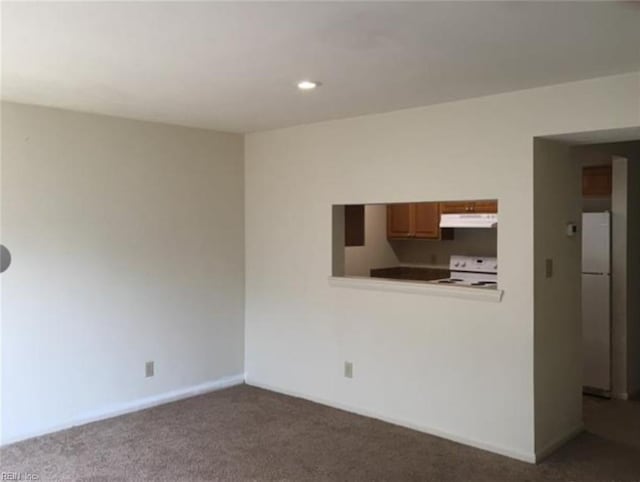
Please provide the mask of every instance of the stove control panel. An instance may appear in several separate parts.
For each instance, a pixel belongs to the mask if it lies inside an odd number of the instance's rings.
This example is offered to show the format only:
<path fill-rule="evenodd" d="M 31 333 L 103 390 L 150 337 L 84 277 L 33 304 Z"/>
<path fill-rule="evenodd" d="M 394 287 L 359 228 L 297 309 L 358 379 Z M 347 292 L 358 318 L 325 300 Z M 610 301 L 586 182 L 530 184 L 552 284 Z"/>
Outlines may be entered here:
<path fill-rule="evenodd" d="M 496 257 L 475 257 L 456 255 L 451 255 L 449 266 L 451 271 L 465 271 L 483 273 L 497 273 L 498 265 Z"/>

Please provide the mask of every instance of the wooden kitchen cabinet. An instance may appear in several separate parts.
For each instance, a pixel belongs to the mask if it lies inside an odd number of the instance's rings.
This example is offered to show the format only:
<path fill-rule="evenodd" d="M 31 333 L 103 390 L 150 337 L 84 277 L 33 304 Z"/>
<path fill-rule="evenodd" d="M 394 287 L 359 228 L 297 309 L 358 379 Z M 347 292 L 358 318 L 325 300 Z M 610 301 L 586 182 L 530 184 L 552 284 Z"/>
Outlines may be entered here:
<path fill-rule="evenodd" d="M 414 208 L 412 203 L 404 203 L 400 204 L 391 204 L 387 205 L 387 238 L 406 238 L 411 236 L 413 229 L 413 224 Z"/>
<path fill-rule="evenodd" d="M 583 168 L 582 183 L 582 191 L 583 197 L 607 197 L 611 196 L 612 188 L 612 175 L 611 166 L 605 165 L 603 166 L 589 166 Z"/>
<path fill-rule="evenodd" d="M 441 212 L 443 214 L 453 214 L 466 213 L 470 212 L 474 202 L 445 202 L 440 204 Z"/>
<path fill-rule="evenodd" d="M 440 222 L 440 212 L 438 203 L 416 203 L 414 206 L 414 238 L 437 239 L 440 237 L 440 230 L 439 226 Z"/>
<path fill-rule="evenodd" d="M 440 229 L 440 203 L 426 202 L 424 203 L 411 203 L 393 204 L 387 205 L 387 239 L 453 239 L 453 231 L 449 229 Z"/>
<path fill-rule="evenodd" d="M 473 212 L 478 213 L 498 213 L 498 204 L 496 200 L 484 200 L 482 201 L 475 201 L 473 204 Z"/>
<path fill-rule="evenodd" d="M 365 205 L 344 205 L 345 225 L 345 247 L 364 246 L 365 244 Z"/>
<path fill-rule="evenodd" d="M 479 213 L 498 213 L 498 204 L 496 200 L 480 200 L 478 201 L 462 201 L 446 202 L 440 203 L 441 214 Z"/>

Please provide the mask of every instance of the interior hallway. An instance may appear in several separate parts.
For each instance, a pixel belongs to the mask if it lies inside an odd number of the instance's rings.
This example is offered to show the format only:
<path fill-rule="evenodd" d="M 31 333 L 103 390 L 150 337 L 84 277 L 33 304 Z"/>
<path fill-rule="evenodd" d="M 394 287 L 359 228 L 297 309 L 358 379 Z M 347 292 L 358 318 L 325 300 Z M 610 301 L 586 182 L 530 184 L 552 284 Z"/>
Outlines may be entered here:
<path fill-rule="evenodd" d="M 243 385 L 13 444 L 1 450 L 1 471 L 36 473 L 43 480 L 103 478 L 110 480 L 374 480 L 535 481 L 563 480 L 580 481 L 640 481 L 640 402 L 610 401 L 585 397 L 585 432 L 538 465 L 528 464 L 407 429 L 302 400 Z"/>
<path fill-rule="evenodd" d="M 584 414 L 587 431 L 592 434 L 640 451 L 640 401 L 609 400 L 597 397 L 584 396 Z"/>

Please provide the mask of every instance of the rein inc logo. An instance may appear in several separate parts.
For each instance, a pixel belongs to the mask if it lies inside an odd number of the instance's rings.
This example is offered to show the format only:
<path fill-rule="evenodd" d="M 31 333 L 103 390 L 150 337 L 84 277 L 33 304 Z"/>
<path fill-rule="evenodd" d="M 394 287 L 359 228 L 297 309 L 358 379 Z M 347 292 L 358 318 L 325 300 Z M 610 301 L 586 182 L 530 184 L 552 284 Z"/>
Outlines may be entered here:
<path fill-rule="evenodd" d="M 0 473 L 0 480 L 5 481 L 31 481 L 40 480 L 40 476 L 36 473 L 22 472 L 4 472 L 4 471 Z"/>

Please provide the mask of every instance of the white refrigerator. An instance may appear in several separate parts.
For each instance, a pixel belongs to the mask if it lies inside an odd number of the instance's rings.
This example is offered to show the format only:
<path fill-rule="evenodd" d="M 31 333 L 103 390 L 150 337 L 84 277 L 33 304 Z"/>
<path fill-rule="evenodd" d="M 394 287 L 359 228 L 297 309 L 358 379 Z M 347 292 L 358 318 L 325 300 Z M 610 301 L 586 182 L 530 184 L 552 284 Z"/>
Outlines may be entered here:
<path fill-rule="evenodd" d="M 611 245 L 610 212 L 599 212 L 597 213 L 583 213 L 582 218 L 582 329 L 583 351 L 583 383 L 584 391 L 609 396 L 611 388 L 611 300 L 610 276 L 611 258 Z"/>

